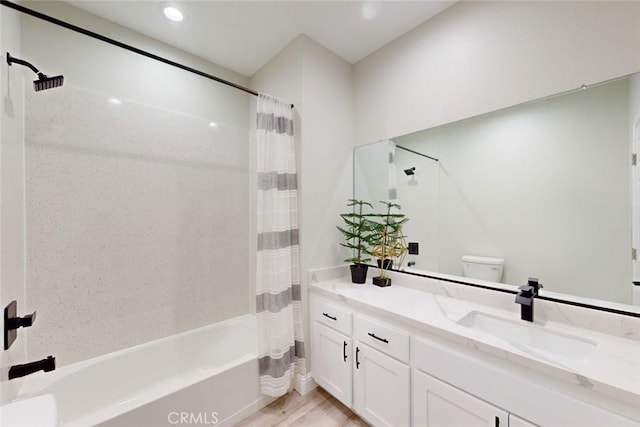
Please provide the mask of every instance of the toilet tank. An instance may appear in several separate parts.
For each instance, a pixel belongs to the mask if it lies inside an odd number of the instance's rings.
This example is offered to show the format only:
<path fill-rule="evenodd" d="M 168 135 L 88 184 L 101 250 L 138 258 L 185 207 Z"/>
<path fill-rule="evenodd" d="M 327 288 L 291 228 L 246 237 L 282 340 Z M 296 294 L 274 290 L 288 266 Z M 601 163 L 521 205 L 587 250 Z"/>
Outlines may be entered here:
<path fill-rule="evenodd" d="M 504 258 L 487 257 L 468 255 L 464 255 L 461 259 L 463 267 L 463 273 L 465 277 L 478 279 L 495 282 L 500 282 L 501 280 L 504 267 Z"/>

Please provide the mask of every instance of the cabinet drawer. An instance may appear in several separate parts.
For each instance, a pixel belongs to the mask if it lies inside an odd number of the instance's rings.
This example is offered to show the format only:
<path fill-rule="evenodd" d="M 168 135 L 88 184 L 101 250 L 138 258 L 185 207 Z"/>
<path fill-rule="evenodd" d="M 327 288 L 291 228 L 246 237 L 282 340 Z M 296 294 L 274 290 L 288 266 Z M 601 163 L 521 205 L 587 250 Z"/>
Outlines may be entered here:
<path fill-rule="evenodd" d="M 359 315 L 355 317 L 354 336 L 355 339 L 381 351 L 403 362 L 408 363 L 409 359 L 409 335 L 405 332 L 383 323 L 364 316 Z"/>
<path fill-rule="evenodd" d="M 313 307 L 314 315 L 315 320 L 332 328 L 348 336 L 351 336 L 352 326 L 352 314 L 349 310 L 322 300 L 315 299 L 315 303 Z"/>

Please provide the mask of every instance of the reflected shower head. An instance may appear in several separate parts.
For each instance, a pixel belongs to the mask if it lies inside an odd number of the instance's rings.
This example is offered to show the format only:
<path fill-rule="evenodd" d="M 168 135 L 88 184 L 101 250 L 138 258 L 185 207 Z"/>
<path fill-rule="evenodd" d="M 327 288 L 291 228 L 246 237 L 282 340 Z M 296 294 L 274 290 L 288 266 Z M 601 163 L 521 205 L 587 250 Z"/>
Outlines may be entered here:
<path fill-rule="evenodd" d="M 416 168 L 414 167 L 407 169 L 404 170 L 404 173 L 408 176 L 414 175 L 415 171 Z"/>
<path fill-rule="evenodd" d="M 38 80 L 34 80 L 34 90 L 37 92 L 43 90 L 49 89 L 62 86 L 64 82 L 64 78 L 62 75 L 51 77 L 49 77 L 42 73 L 34 66 L 28 62 L 17 58 L 12 57 L 8 51 L 7 54 L 7 62 L 10 66 L 15 63 L 25 66 L 29 68 L 38 75 Z"/>

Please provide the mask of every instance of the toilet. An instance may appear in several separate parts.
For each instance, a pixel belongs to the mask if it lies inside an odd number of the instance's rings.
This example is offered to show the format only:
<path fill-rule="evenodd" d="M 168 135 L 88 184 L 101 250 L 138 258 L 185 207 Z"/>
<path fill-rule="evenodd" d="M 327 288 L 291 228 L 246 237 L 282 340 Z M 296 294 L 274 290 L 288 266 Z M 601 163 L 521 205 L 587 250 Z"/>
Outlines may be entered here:
<path fill-rule="evenodd" d="M 504 267 L 504 258 L 487 257 L 468 255 L 464 255 L 461 259 L 463 266 L 463 275 L 466 277 L 478 279 L 495 282 L 500 282 L 501 280 Z"/>

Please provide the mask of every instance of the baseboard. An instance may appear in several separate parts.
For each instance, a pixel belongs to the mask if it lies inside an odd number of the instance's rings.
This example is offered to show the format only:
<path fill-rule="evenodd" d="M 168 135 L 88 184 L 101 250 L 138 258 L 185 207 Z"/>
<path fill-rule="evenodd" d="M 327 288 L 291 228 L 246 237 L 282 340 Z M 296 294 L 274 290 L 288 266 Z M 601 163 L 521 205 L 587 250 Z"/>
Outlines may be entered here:
<path fill-rule="evenodd" d="M 317 385 L 312 376 L 310 372 L 305 375 L 299 375 L 301 374 L 296 375 L 294 384 L 294 388 L 300 395 L 304 395 L 310 392 L 317 387 Z"/>
<path fill-rule="evenodd" d="M 240 421 L 248 417 L 271 403 L 278 398 L 265 395 L 260 395 L 262 396 L 253 402 L 216 425 L 216 427 L 230 427 L 236 424 Z"/>

